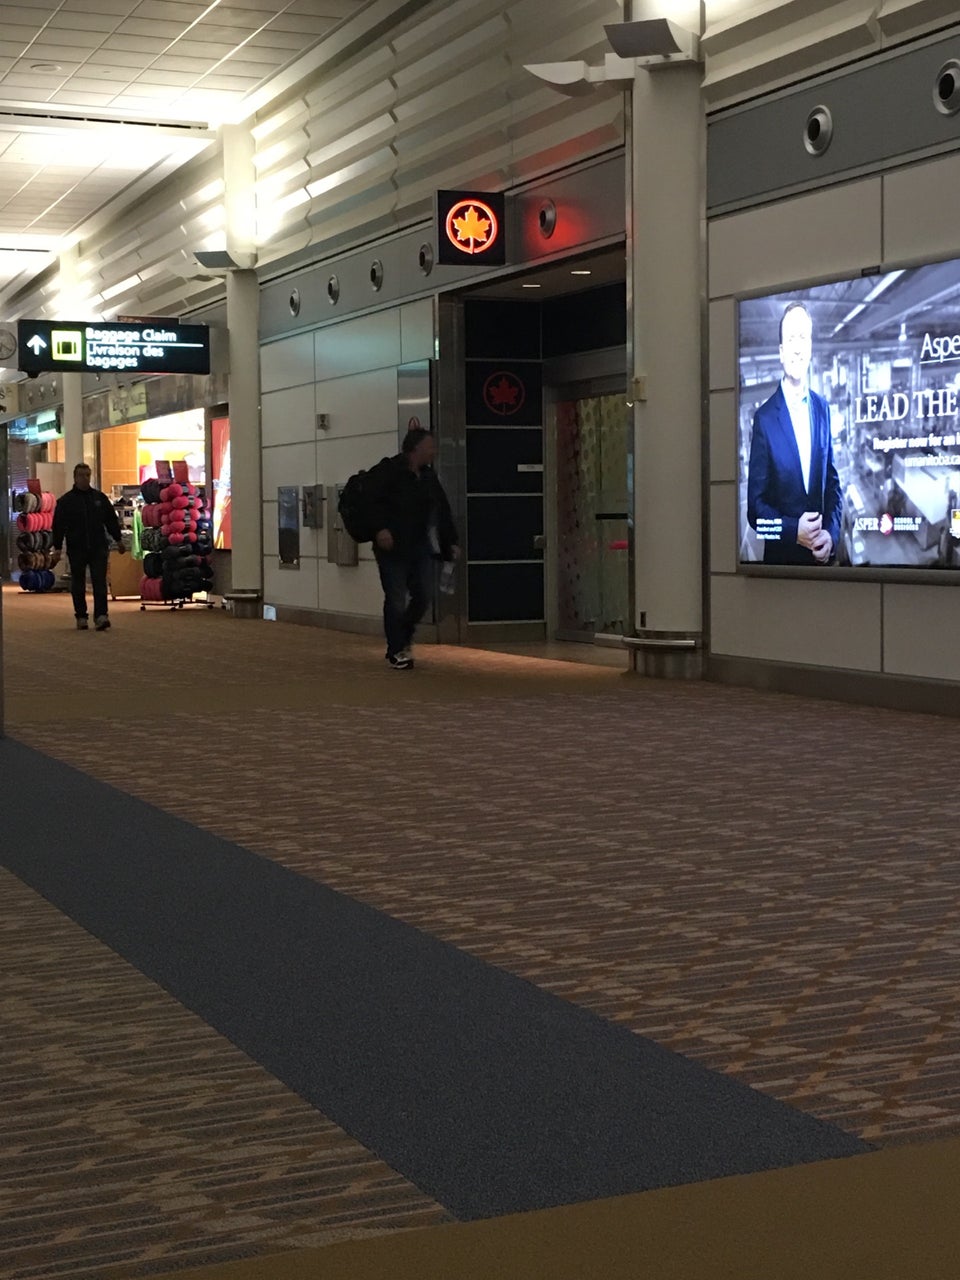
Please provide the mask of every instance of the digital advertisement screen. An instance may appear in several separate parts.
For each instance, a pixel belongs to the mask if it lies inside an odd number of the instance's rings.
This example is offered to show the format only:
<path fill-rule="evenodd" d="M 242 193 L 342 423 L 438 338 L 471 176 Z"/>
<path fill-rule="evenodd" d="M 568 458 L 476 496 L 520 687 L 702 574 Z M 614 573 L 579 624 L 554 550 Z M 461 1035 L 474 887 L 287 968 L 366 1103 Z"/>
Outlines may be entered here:
<path fill-rule="evenodd" d="M 960 567 L 960 261 L 952 260 L 739 301 L 739 557 L 741 564 L 939 569 Z"/>
<path fill-rule="evenodd" d="M 232 547 L 231 455 L 230 446 L 230 420 L 226 416 L 213 418 L 211 422 L 212 452 L 213 528 L 214 548 L 229 551 Z"/>

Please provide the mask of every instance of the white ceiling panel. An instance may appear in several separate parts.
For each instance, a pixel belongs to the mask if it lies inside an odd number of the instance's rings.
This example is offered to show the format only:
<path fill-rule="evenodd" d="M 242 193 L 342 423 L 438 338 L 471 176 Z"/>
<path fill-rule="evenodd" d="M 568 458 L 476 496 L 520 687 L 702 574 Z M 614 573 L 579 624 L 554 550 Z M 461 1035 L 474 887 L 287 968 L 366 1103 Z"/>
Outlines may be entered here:
<path fill-rule="evenodd" d="M 107 15 L 95 12 L 79 11 L 59 12 L 47 26 L 46 30 L 69 43 L 74 32 L 78 32 L 103 39 L 105 35 L 114 30 L 118 22 L 116 15 Z"/>
<path fill-rule="evenodd" d="M 153 37 L 162 41 L 164 45 L 180 38 L 183 31 L 182 24 L 172 21 L 133 17 L 126 19 L 116 29 L 118 36 L 134 36 Z"/>

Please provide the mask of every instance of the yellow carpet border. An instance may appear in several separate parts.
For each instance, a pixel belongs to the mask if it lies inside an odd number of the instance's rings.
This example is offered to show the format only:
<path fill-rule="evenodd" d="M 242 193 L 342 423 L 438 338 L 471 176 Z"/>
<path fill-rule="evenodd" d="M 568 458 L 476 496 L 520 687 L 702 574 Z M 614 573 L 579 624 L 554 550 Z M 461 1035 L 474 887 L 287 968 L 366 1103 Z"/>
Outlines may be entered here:
<path fill-rule="evenodd" d="M 960 1139 L 888 1149 L 861 1156 L 474 1223 L 443 1226 L 170 1274 L 157 1280 L 489 1280 L 733 1280 L 952 1280 L 960 1273 L 960 1216 L 956 1211 L 955 1187 L 960 1183 Z"/>

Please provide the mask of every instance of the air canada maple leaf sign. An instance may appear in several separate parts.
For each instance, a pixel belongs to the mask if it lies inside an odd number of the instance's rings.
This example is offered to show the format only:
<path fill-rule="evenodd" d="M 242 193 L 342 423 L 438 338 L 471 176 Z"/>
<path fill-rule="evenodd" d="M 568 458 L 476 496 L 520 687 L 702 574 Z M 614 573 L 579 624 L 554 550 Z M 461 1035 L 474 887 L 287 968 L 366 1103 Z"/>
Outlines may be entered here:
<path fill-rule="evenodd" d="M 438 192 L 438 223 L 440 251 L 440 261 L 449 264 L 459 262 L 479 265 L 502 264 L 505 260 L 503 238 L 504 196 L 493 193 Z"/>
<path fill-rule="evenodd" d="M 453 207 L 447 217 L 446 232 L 449 240 L 457 248 L 470 255 L 482 253 L 494 244 L 499 234 L 499 225 L 495 215 L 488 205 L 480 201 L 463 201 Z"/>
<path fill-rule="evenodd" d="M 483 392 L 484 402 L 490 411 L 502 416 L 510 416 L 518 412 L 525 402 L 526 394 L 523 382 L 513 374 L 507 371 L 499 371 L 489 376 L 484 385 Z"/>

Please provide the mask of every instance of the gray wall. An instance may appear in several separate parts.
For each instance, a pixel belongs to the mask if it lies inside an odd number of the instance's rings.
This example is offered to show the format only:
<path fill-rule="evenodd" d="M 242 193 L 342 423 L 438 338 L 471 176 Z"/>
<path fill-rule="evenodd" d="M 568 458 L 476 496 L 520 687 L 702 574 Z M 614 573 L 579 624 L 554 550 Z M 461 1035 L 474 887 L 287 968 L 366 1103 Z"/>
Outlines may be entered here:
<path fill-rule="evenodd" d="M 960 255 L 960 224 L 954 214 L 960 200 L 960 155 L 951 155 L 714 219 L 710 227 L 709 314 L 710 336 L 709 479 L 711 652 L 717 656 L 960 682 L 960 649 L 950 640 L 960 619 L 960 587 L 866 581 L 757 578 L 738 573 L 736 403 L 735 294 L 755 290 L 774 290 L 797 282 L 930 258 Z"/>
<path fill-rule="evenodd" d="M 268 343 L 261 350 L 262 455 L 264 552 L 264 602 L 272 605 L 339 615 L 342 626 L 359 619 L 375 620 L 383 610 L 378 578 L 370 546 L 362 546 L 357 567 L 341 567 L 327 563 L 327 534 L 332 513 L 324 510 L 324 530 L 301 529 L 301 560 L 299 570 L 278 568 L 277 487 L 335 484 L 397 450 L 397 366 L 432 357 L 434 350 L 433 303 L 426 299 Z M 316 426 L 316 413 L 330 414 L 330 428 L 321 432 Z"/>

